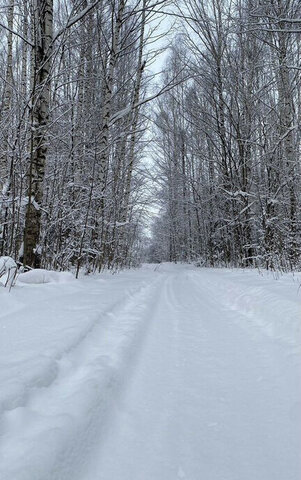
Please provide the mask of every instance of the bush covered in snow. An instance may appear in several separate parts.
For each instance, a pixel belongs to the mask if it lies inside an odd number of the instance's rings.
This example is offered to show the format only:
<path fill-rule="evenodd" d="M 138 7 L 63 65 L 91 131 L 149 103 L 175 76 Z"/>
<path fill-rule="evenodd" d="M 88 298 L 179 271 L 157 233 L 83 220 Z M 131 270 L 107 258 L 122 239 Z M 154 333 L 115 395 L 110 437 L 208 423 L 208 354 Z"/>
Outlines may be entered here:
<path fill-rule="evenodd" d="M 3 256 L 1 257 L 0 258 L 0 284 L 6 287 L 7 287 L 11 288 L 13 285 L 16 277 L 17 271 L 17 265 L 13 259 L 11 257 L 7 256 Z"/>

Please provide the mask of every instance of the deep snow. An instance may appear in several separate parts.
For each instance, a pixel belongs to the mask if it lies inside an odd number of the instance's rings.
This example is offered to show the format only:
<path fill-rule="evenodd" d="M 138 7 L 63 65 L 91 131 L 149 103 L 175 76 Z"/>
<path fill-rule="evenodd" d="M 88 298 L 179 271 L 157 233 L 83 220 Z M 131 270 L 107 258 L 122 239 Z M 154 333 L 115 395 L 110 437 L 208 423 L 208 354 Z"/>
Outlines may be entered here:
<path fill-rule="evenodd" d="M 189 266 L 164 264 L 159 266 L 149 266 L 115 275 L 107 274 L 71 282 L 36 285 L 20 283 L 9 293 L 0 287 L 0 480 L 237 480 L 299 480 L 301 476 L 301 329 L 301 296 L 299 276 L 285 275 L 279 278 L 253 271 L 202 269 Z"/>

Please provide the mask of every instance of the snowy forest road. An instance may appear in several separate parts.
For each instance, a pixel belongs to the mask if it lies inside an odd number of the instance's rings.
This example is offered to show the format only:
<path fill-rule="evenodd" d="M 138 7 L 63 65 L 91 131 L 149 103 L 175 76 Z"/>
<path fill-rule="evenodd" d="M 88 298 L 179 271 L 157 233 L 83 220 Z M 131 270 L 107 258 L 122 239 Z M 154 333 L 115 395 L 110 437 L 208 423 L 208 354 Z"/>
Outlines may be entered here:
<path fill-rule="evenodd" d="M 147 267 L 106 279 L 100 285 L 97 280 L 81 281 L 82 295 L 73 284 L 74 293 L 70 292 L 73 313 L 81 308 L 91 312 L 95 309 L 106 312 L 96 318 L 75 345 L 56 357 L 56 374 L 41 388 L 36 386 L 29 391 L 22 404 L 3 413 L 1 443 L 5 447 L 0 478 L 10 480 L 242 480 L 299 480 L 301 475 L 301 459 L 300 304 L 299 283 L 288 274 L 279 279 L 253 271 L 201 269 L 189 266 L 164 264 L 159 267 Z M 62 308 L 62 296 L 56 307 Z M 132 291 L 127 290 L 130 281 Z"/>
<path fill-rule="evenodd" d="M 299 374 L 284 348 L 247 321 L 245 311 L 231 310 L 225 304 L 219 291 L 219 282 L 224 283 L 229 293 L 231 286 L 221 274 L 209 270 L 198 273 L 179 268 L 163 278 L 160 296 L 154 300 L 155 309 L 151 314 L 152 322 L 142 353 L 122 399 L 111 431 L 99 453 L 99 458 L 89 478 L 114 479 L 173 480 L 179 478 L 192 480 L 205 479 L 239 480 L 244 479 L 296 480 L 300 478 L 300 426 L 296 417 L 300 388 Z M 235 289 L 240 287 L 234 282 Z"/>

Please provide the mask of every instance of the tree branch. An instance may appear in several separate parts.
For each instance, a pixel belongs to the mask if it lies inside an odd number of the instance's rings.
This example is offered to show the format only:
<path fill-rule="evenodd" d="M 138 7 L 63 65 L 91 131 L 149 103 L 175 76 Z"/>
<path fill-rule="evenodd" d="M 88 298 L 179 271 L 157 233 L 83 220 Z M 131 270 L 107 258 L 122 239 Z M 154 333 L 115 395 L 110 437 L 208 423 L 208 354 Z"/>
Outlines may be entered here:
<path fill-rule="evenodd" d="M 97 6 L 100 1 L 101 0 L 96 0 L 93 4 L 89 5 L 79 13 L 76 15 L 70 18 L 65 27 L 61 29 L 55 34 L 53 38 L 53 42 L 54 42 L 68 29 L 72 26 L 79 21 L 93 9 Z"/>

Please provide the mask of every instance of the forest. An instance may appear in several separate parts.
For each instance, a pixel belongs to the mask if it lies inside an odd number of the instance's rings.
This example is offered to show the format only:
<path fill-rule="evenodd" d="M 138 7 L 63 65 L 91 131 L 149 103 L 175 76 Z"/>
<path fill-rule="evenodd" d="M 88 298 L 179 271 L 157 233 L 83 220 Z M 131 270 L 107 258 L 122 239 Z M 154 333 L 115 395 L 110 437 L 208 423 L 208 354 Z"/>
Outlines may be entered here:
<path fill-rule="evenodd" d="M 301 480 L 301 317 L 300 313 L 301 277 L 301 0 L 0 0 L 0 289 L 0 480 Z"/>
<path fill-rule="evenodd" d="M 300 139 L 301 5 L 298 0 L 63 0 L 2 0 L 1 4 L 0 41 L 1 69 L 0 84 L 0 256 L 12 256 L 21 266 L 92 272 L 138 265 L 142 261 L 194 262 L 198 265 L 252 267 L 289 271 L 300 268 Z"/>

